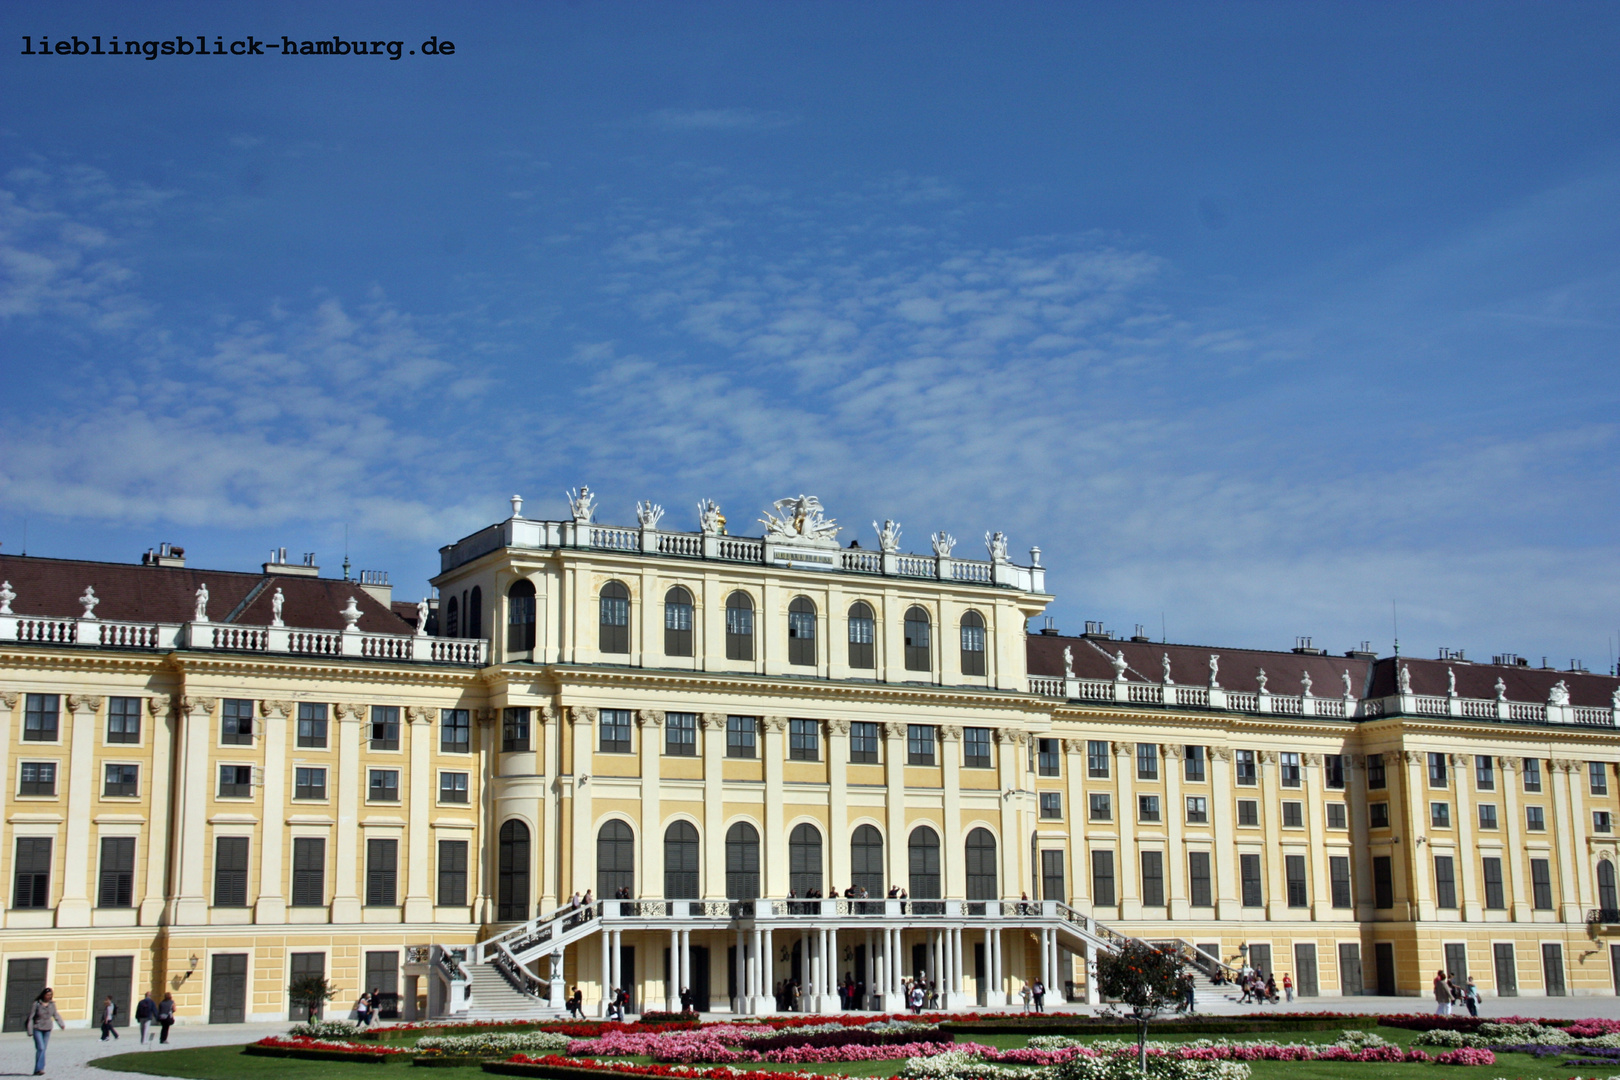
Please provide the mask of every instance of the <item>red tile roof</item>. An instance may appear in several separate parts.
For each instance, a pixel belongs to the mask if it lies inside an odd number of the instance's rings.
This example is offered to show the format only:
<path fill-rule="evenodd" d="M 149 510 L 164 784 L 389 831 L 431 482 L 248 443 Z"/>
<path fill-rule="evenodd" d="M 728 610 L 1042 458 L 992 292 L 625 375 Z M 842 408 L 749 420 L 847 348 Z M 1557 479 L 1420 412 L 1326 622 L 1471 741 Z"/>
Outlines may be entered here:
<path fill-rule="evenodd" d="M 1520 702 L 1547 703 L 1552 686 L 1561 681 L 1570 689 L 1571 705 L 1609 708 L 1620 679 L 1607 675 L 1514 666 L 1401 657 L 1398 662 L 1410 669 L 1412 692 L 1419 695 L 1445 696 L 1448 690 L 1448 668 L 1455 672 L 1457 693 L 1460 697 L 1491 700 L 1496 698 L 1495 683 L 1499 677 L 1505 683 L 1505 700 Z M 1396 658 L 1383 658 L 1377 662 L 1373 675 L 1371 696 L 1387 696 L 1397 693 Z"/>
<path fill-rule="evenodd" d="M 1258 690 L 1257 673 L 1264 668 L 1269 692 L 1279 695 L 1299 695 L 1302 691 L 1302 674 L 1309 671 L 1314 697 L 1342 697 L 1344 671 L 1350 672 L 1353 695 L 1364 697 L 1371 661 L 1365 659 L 1310 655 L 1274 651 L 1113 640 L 1097 640 L 1056 635 L 1031 635 L 1028 639 L 1028 670 L 1031 675 L 1063 677 L 1063 648 L 1070 648 L 1077 678 L 1114 680 L 1115 674 L 1109 658 L 1122 651 L 1128 663 L 1127 680 L 1163 683 L 1163 657 L 1170 657 L 1172 679 L 1180 685 L 1205 686 L 1209 685 L 1209 657 L 1219 655 L 1218 683 L 1227 690 L 1253 692 Z"/>

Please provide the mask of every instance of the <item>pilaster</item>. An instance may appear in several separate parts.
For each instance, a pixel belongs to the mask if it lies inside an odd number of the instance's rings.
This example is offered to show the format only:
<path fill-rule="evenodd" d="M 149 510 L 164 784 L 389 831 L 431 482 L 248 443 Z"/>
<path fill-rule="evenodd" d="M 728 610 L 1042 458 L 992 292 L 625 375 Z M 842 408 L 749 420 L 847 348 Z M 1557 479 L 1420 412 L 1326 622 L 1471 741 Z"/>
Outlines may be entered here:
<path fill-rule="evenodd" d="M 1533 918 L 1527 892 L 1525 856 L 1523 848 L 1524 832 L 1523 805 L 1521 799 L 1523 778 L 1521 758 L 1503 756 L 1498 761 L 1503 778 L 1504 811 L 1502 824 L 1507 836 L 1507 861 L 1506 872 L 1513 922 L 1528 922 Z"/>
<path fill-rule="evenodd" d="M 1086 766 L 1086 740 L 1066 737 L 1062 742 L 1064 775 L 1066 782 L 1067 819 L 1070 852 L 1069 859 L 1070 892 L 1074 907 L 1082 911 L 1090 910 L 1089 847 L 1085 841 L 1085 833 L 1087 808 L 1082 780 Z"/>
<path fill-rule="evenodd" d="M 1466 798 L 1467 786 L 1472 783 L 1473 772 L 1469 755 L 1455 754 L 1450 758 L 1456 796 L 1454 808 L 1454 825 L 1457 835 L 1457 854 L 1454 860 L 1459 894 L 1459 905 L 1464 921 L 1477 922 L 1482 919 L 1483 912 L 1476 867 L 1472 865 L 1477 857 L 1474 841 L 1474 833 L 1477 823 L 1476 800 Z"/>
<path fill-rule="evenodd" d="M 334 704 L 333 709 L 337 719 L 337 777 L 335 841 L 336 865 L 331 918 L 334 923 L 359 923 L 361 916 L 359 841 L 360 747 L 360 713 L 364 707 L 354 704 Z"/>
<path fill-rule="evenodd" d="M 906 756 L 905 747 L 906 725 L 889 721 L 882 726 L 884 744 L 883 751 L 886 791 L 885 805 L 886 825 L 885 850 L 889 886 L 907 887 L 909 872 L 905 824 L 904 773 Z M 1005 820 L 1006 804 L 1003 800 L 1003 815 Z"/>
<path fill-rule="evenodd" d="M 1140 891 L 1141 868 L 1137 840 L 1137 811 L 1135 785 L 1134 742 L 1115 741 L 1111 746 L 1114 754 L 1117 791 L 1115 813 L 1119 836 L 1119 851 L 1116 881 L 1120 895 L 1120 916 L 1122 920 L 1142 918 Z"/>
<path fill-rule="evenodd" d="M 1235 858 L 1234 797 L 1233 774 L 1230 748 L 1223 746 L 1208 747 L 1210 777 L 1210 806 L 1214 835 L 1214 887 L 1218 920 L 1235 920 L 1241 917 L 1241 899 L 1238 891 L 1238 876 Z"/>
<path fill-rule="evenodd" d="M 702 849 L 704 861 L 702 892 L 706 900 L 725 899 L 725 879 L 723 769 L 727 737 L 727 715 L 722 713 L 706 713 L 702 715 L 703 735 L 704 824 Z"/>
<path fill-rule="evenodd" d="M 168 920 L 169 925 L 194 926 L 206 923 L 208 905 L 204 877 L 210 834 L 207 824 L 207 805 L 209 793 L 212 714 L 216 702 L 214 698 L 184 697 L 180 700 L 181 726 L 181 790 L 174 834 L 174 884 L 169 892 L 173 899 Z"/>
<path fill-rule="evenodd" d="M 167 872 L 171 836 L 174 828 L 173 811 L 175 801 L 171 794 L 175 732 L 172 697 L 166 694 L 152 694 L 145 703 L 150 717 L 152 767 L 148 779 L 149 826 L 146 831 L 147 842 L 145 880 L 138 918 L 141 926 L 153 926 L 162 923 L 168 893 Z M 0 776 L 8 775 L 4 750 L 8 744 L 12 702 L 8 701 L 4 710 L 0 712 Z"/>
<path fill-rule="evenodd" d="M 1353 901 L 1357 920 L 1364 923 L 1372 921 L 1376 917 L 1369 842 L 1367 770 L 1365 754 L 1346 755 L 1346 784 L 1351 844 Z"/>
<path fill-rule="evenodd" d="M 661 897 L 663 893 L 663 838 L 661 824 L 661 756 L 663 749 L 665 716 L 662 710 L 644 709 L 637 713 L 640 743 L 640 844 L 641 862 L 638 895 L 644 897 Z"/>
<path fill-rule="evenodd" d="M 783 781 L 788 717 L 768 716 L 764 720 L 764 840 L 761 854 L 764 862 L 765 895 L 775 897 L 785 896 L 788 888 L 788 869 L 784 831 L 784 794 Z"/>
<path fill-rule="evenodd" d="M 1027 737 L 1024 733 L 998 727 L 994 731 L 999 759 L 1000 799 L 1000 840 L 998 851 L 1002 863 L 999 884 L 1003 899 L 1017 899 L 1012 894 L 1021 891 L 1023 878 L 1019 865 L 1021 850 L 1028 846 L 1028 840 L 1019 831 L 1016 804 L 1018 800 L 1020 751 Z M 895 881 L 904 880 L 898 874 L 905 869 L 904 837 L 894 822 L 899 820 L 899 810 L 891 806 L 891 836 L 896 837 L 889 845 L 891 867 L 897 867 Z M 885 728 L 891 734 L 886 747 L 886 758 L 900 757 L 903 751 L 903 725 L 891 724 Z M 896 954 L 897 970 L 903 970 L 908 960 Z M 891 781 L 891 803 L 896 799 Z"/>
<path fill-rule="evenodd" d="M 264 761 L 260 832 L 261 838 L 259 888 L 254 910 L 254 922 L 260 924 L 277 924 L 285 922 L 287 909 L 285 861 L 286 839 L 286 744 L 288 719 L 294 712 L 292 702 L 284 700 L 262 700 L 259 704 L 258 730 L 254 735 L 264 743 Z"/>
<path fill-rule="evenodd" d="M 408 798 L 409 804 L 407 835 L 408 866 L 404 916 L 405 922 L 426 922 L 432 920 L 435 901 L 429 877 L 431 834 L 429 823 L 433 813 L 435 796 L 431 763 L 433 729 L 431 709 L 416 705 L 407 711 L 404 724 L 409 760 Z M 490 875 L 479 871 L 477 882 L 471 883 L 474 896 L 488 892 L 484 883 Z M 486 798 L 491 786 L 487 782 L 481 786 L 481 798 Z M 482 870 L 483 859 L 468 862 Z M 474 912 L 480 910 L 475 901 Z"/>
<path fill-rule="evenodd" d="M 572 705 L 569 710 L 571 725 L 573 790 L 572 805 L 571 890 L 567 884 L 559 893 L 594 890 L 596 877 L 592 798 L 589 777 L 595 743 L 594 725 L 597 718 L 597 709 Z"/>
<path fill-rule="evenodd" d="M 1401 803 L 1403 823 L 1401 830 L 1408 858 L 1396 861 L 1410 867 L 1408 902 L 1412 917 L 1424 922 L 1433 921 L 1435 913 L 1431 884 L 1433 872 L 1432 854 L 1417 843 L 1417 839 L 1426 834 L 1427 811 L 1426 754 L 1419 751 L 1407 750 L 1402 752 L 1403 767 L 1401 774 L 1404 789 Z"/>
<path fill-rule="evenodd" d="M 540 802 L 538 861 L 540 873 L 540 913 L 551 912 L 558 906 L 560 867 L 558 836 L 559 830 L 559 786 L 561 739 L 555 710 L 549 703 L 533 709 L 534 732 L 540 741 L 536 757 L 543 774 L 542 795 Z M 499 822 L 490 825 L 498 830 Z M 562 981 L 559 973 L 555 980 Z"/>
<path fill-rule="evenodd" d="M 1187 884 L 1187 854 L 1184 836 L 1186 809 L 1182 791 L 1182 774 L 1185 751 L 1184 744 L 1164 744 L 1161 765 L 1164 783 L 1164 804 L 1161 808 L 1167 836 L 1164 858 L 1167 883 L 1168 916 L 1175 921 L 1189 918 L 1191 914 Z"/>
<path fill-rule="evenodd" d="M 1579 828 L 1571 818 L 1571 803 L 1579 797 L 1572 792 L 1573 784 L 1572 775 L 1581 763 L 1568 759 L 1553 759 L 1550 763 L 1551 798 L 1554 820 L 1553 844 L 1560 888 L 1559 907 L 1561 921 L 1568 923 L 1581 923 L 1582 913 L 1574 866 L 1578 856 L 1584 862 L 1584 854 L 1576 854 L 1584 844 L 1585 828 Z"/>
<path fill-rule="evenodd" d="M 1256 753 L 1261 820 L 1268 835 L 1280 841 L 1284 835 L 1281 829 L 1281 798 L 1277 752 L 1270 750 L 1261 750 Z M 1284 869 L 1284 850 L 1280 842 L 1267 843 L 1262 862 L 1266 885 L 1264 901 L 1268 920 L 1275 921 L 1286 916 L 1287 902 Z"/>
<path fill-rule="evenodd" d="M 946 724 L 939 727 L 942 770 L 944 835 L 942 839 L 942 868 L 944 880 L 944 896 L 958 898 L 966 896 L 965 856 L 962 841 L 965 836 L 962 825 L 960 789 L 960 773 L 962 766 L 962 728 L 958 725 Z"/>
<path fill-rule="evenodd" d="M 90 850 L 93 804 L 99 779 L 94 754 L 98 714 L 105 700 L 101 696 L 72 694 L 65 698 L 71 718 L 69 753 L 66 832 L 61 893 L 56 912 L 56 926 L 61 927 L 89 926 L 90 921 L 89 880 L 93 863 Z"/>
<path fill-rule="evenodd" d="M 847 767 L 849 759 L 849 738 L 850 722 L 845 719 L 832 719 L 827 722 L 827 762 L 829 782 L 829 888 L 837 888 L 851 883 L 850 847 L 848 841 L 848 804 Z"/>

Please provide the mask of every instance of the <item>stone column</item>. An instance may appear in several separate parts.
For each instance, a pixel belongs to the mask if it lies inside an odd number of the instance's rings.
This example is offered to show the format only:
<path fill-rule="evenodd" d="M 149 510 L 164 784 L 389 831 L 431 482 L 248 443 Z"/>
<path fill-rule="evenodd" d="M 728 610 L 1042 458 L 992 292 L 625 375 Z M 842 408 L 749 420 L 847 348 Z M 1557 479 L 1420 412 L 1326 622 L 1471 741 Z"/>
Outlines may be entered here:
<path fill-rule="evenodd" d="M 847 775 L 850 721 L 844 719 L 832 719 L 826 723 L 829 788 L 828 862 L 830 891 L 852 884 L 848 834 Z"/>
<path fill-rule="evenodd" d="M 1527 922 L 1533 918 L 1527 890 L 1525 857 L 1523 846 L 1524 818 L 1520 799 L 1522 788 L 1522 759 L 1515 757 L 1500 757 L 1499 762 L 1503 779 L 1504 812 L 1501 824 L 1506 836 L 1506 862 L 1504 872 L 1508 879 L 1507 885 L 1512 921 Z"/>
<path fill-rule="evenodd" d="M 1185 751 L 1184 743 L 1163 744 L 1162 764 L 1165 789 L 1165 805 L 1162 809 L 1167 835 L 1164 859 L 1168 888 L 1167 902 L 1169 917 L 1173 920 L 1186 920 L 1192 916 L 1186 882 L 1186 862 L 1187 856 L 1184 834 L 1186 808 L 1182 793 L 1182 774 Z"/>
<path fill-rule="evenodd" d="M 362 898 L 359 889 L 363 870 L 358 850 L 359 840 L 358 810 L 361 787 L 359 776 L 360 749 L 359 745 L 360 725 L 355 706 L 334 704 L 328 707 L 336 714 L 337 740 L 335 768 L 337 786 L 335 824 L 336 867 L 331 919 L 333 923 L 358 923 L 361 919 Z"/>
<path fill-rule="evenodd" d="M 1404 811 L 1403 843 L 1412 867 L 1408 903 L 1413 917 L 1424 923 L 1434 920 L 1432 853 L 1417 845 L 1416 840 L 1427 832 L 1428 792 L 1425 767 L 1427 755 L 1423 752 L 1407 750 L 1403 752 L 1404 769 L 1401 770 L 1405 797 L 1402 801 Z"/>
<path fill-rule="evenodd" d="M 152 726 L 150 774 L 148 778 L 149 825 L 147 830 L 146 879 L 138 917 L 141 926 L 154 926 L 162 921 L 168 891 L 166 879 L 171 835 L 174 827 L 172 816 L 175 800 L 171 795 L 175 728 L 172 712 L 173 699 L 168 694 L 154 694 L 146 700 Z M 4 712 L 0 712 L 0 744 L 8 744 L 10 719 L 16 695 L 7 693 Z M 8 775 L 5 751 L 0 748 L 0 775 Z M 265 884 L 261 868 L 261 893 Z"/>
<path fill-rule="evenodd" d="M 640 783 L 640 863 L 638 895 L 642 897 L 663 897 L 663 840 L 661 824 L 660 786 L 665 717 L 662 710 L 642 709 L 637 714 L 640 743 L 639 749 Z"/>
<path fill-rule="evenodd" d="M 600 1016 L 605 1019 L 608 1014 L 612 984 L 612 972 L 613 962 L 611 954 L 613 932 L 601 928 L 598 932 L 601 944 L 601 954 L 600 961 L 601 969 Z"/>
<path fill-rule="evenodd" d="M 1313 921 L 1331 918 L 1331 889 L 1326 849 L 1323 842 L 1326 832 L 1324 799 L 1326 795 L 1323 756 L 1319 753 L 1302 753 L 1302 795 L 1304 818 L 1309 844 L 1307 859 L 1311 885 L 1309 898 Z"/>
<path fill-rule="evenodd" d="M 1471 759 L 1469 755 L 1456 754 L 1451 756 L 1455 796 L 1454 804 L 1455 824 L 1458 840 L 1455 862 L 1455 874 L 1459 890 L 1459 901 L 1463 919 L 1470 922 L 1479 922 L 1484 915 L 1473 861 L 1478 857 L 1473 838 L 1476 822 L 1476 800 L 1465 797 L 1465 786 L 1471 775 Z"/>
<path fill-rule="evenodd" d="M 1016 899 L 1012 894 L 1020 892 L 1023 877 L 1020 871 L 1021 849 L 1027 846 L 1028 840 L 1020 831 L 1016 803 L 1018 797 L 1011 794 L 1020 788 L 1019 754 L 1027 738 L 1023 733 L 997 727 L 994 731 L 999 759 L 999 783 L 1001 788 L 998 855 L 1001 862 L 999 886 L 1002 897 Z"/>
<path fill-rule="evenodd" d="M 1210 810 L 1214 836 L 1213 855 L 1213 887 L 1216 903 L 1216 917 L 1223 921 L 1240 919 L 1242 912 L 1236 856 L 1236 846 L 1233 816 L 1235 792 L 1231 749 L 1224 746 L 1209 746 L 1208 750 L 1210 775 Z"/>
<path fill-rule="evenodd" d="M 706 713 L 702 715 L 703 735 L 703 780 L 704 816 L 702 852 L 704 870 L 701 891 L 703 898 L 710 900 L 725 899 L 724 801 L 723 792 L 723 763 L 726 751 L 727 729 L 727 715 L 722 713 Z"/>
<path fill-rule="evenodd" d="M 535 732 L 540 741 L 538 759 L 544 778 L 539 809 L 539 855 L 540 901 L 539 914 L 553 912 L 558 905 L 560 872 L 559 833 L 559 776 L 561 771 L 560 744 L 560 730 L 553 707 L 547 704 L 534 709 Z M 485 823 L 485 828 L 498 830 L 500 822 L 491 820 Z M 486 834 L 482 847 L 494 846 L 489 841 L 496 838 Z"/>
<path fill-rule="evenodd" d="M 1351 843 L 1353 901 L 1357 920 L 1363 923 L 1371 922 L 1375 917 L 1371 854 L 1369 842 L 1367 770 L 1365 754 L 1346 755 L 1346 784 Z"/>
<path fill-rule="evenodd" d="M 783 897 L 788 889 L 788 866 L 784 822 L 784 768 L 787 751 L 788 717 L 768 716 L 764 718 L 763 763 L 764 784 L 763 841 L 761 850 L 763 894 L 768 897 Z"/>
<path fill-rule="evenodd" d="M 1119 837 L 1119 850 L 1116 883 L 1119 891 L 1120 915 L 1123 920 L 1141 919 L 1140 883 L 1141 869 L 1136 838 L 1137 809 L 1135 791 L 1135 744 L 1116 740 L 1112 746 L 1115 757 L 1117 791 L 1115 811 Z"/>
<path fill-rule="evenodd" d="M 1578 890 L 1575 866 L 1578 860 L 1584 863 L 1587 856 L 1585 849 L 1586 824 L 1579 815 L 1572 816 L 1572 809 L 1579 810 L 1582 804 L 1575 775 L 1582 763 L 1571 759 L 1552 759 L 1549 777 L 1552 788 L 1550 801 L 1554 819 L 1553 843 L 1560 889 L 1559 908 L 1561 922 L 1581 924 L 1583 914 L 1580 901 L 1583 894 Z"/>
<path fill-rule="evenodd" d="M 941 843 L 943 897 L 961 899 L 966 895 L 965 855 L 960 792 L 960 774 L 962 767 L 962 728 L 954 723 L 939 726 L 943 792 L 943 832 Z"/>
<path fill-rule="evenodd" d="M 171 890 L 172 902 L 169 925 L 199 926 L 207 923 L 208 898 L 205 879 L 205 862 L 209 857 L 209 831 L 207 825 L 207 806 L 211 780 L 210 755 L 213 711 L 217 699 L 187 696 L 181 699 L 181 766 L 179 774 L 181 780 L 174 834 L 174 862 L 175 884 Z"/>
<path fill-rule="evenodd" d="M 1281 795 L 1277 752 L 1270 750 L 1261 750 L 1256 755 L 1262 820 L 1268 832 L 1277 837 L 1281 837 Z M 1265 907 L 1267 919 L 1273 921 L 1286 917 L 1288 911 L 1284 870 L 1284 854 L 1280 843 L 1267 843 L 1263 863 L 1266 884 Z"/>
<path fill-rule="evenodd" d="M 435 899 L 430 871 L 433 861 L 429 823 L 433 814 L 435 794 L 431 766 L 429 741 L 433 735 L 431 715 L 424 707 L 407 710 L 406 734 L 411 759 L 407 837 L 408 855 L 403 917 L 406 922 L 424 923 L 432 921 Z M 485 922 L 493 921 L 494 914 L 489 885 L 495 875 L 487 870 L 481 873 L 476 887 L 474 911 L 482 911 Z M 482 819 L 487 824 L 494 816 L 490 803 L 494 787 L 487 774 L 496 761 L 494 755 L 487 752 L 481 755 L 486 774 L 481 785 L 480 800 L 484 807 Z M 346 706 L 359 717 L 366 708 L 361 705 Z M 482 731 L 488 736 L 487 724 Z"/>
<path fill-rule="evenodd" d="M 496 779 L 500 764 L 499 751 L 501 737 L 499 708 L 490 707 L 471 711 L 471 718 L 476 721 L 471 748 L 474 758 L 468 776 L 477 775 L 479 783 L 476 819 L 487 823 L 497 817 L 495 805 Z M 406 920 L 411 921 L 411 911 L 420 913 L 424 919 L 431 919 L 434 898 L 429 886 L 428 836 L 424 827 L 420 843 L 421 859 L 417 859 L 418 842 L 414 830 L 407 837 L 411 855 L 411 865 L 407 869 Z M 485 854 L 474 900 L 474 912 L 481 912 L 484 923 L 492 923 L 497 919 L 498 843 L 481 844 Z M 534 916 L 535 873 L 530 874 L 529 894 L 523 898 L 526 920 Z M 531 868 L 536 865 L 535 846 L 531 850 Z M 505 605 L 497 605 L 498 613 Z"/>
<path fill-rule="evenodd" d="M 101 696 L 73 694 L 65 698 L 71 717 L 69 740 L 69 764 L 67 770 L 66 830 L 61 891 L 56 912 L 56 926 L 61 927 L 89 926 L 90 922 L 89 882 L 95 860 L 90 849 L 93 807 L 100 781 L 94 755 L 98 714 L 104 701 Z"/>
<path fill-rule="evenodd" d="M 666 984 L 665 1010 L 671 1012 L 680 1011 L 679 990 L 681 977 L 680 966 L 680 945 L 681 931 L 672 929 L 670 933 L 669 950 L 669 974 Z"/>
<path fill-rule="evenodd" d="M 1064 738 L 1062 743 L 1068 817 L 1070 895 L 1074 907 L 1083 911 L 1090 910 L 1089 846 L 1084 839 L 1088 812 L 1083 785 L 1083 778 L 1086 767 L 1086 745 L 1084 739 Z"/>
<path fill-rule="evenodd" d="M 886 827 L 885 848 L 889 886 L 905 887 L 909 879 L 909 870 L 905 813 L 905 793 L 904 782 L 906 725 L 890 722 L 882 725 L 884 741 L 883 758 L 886 785 L 885 798 Z"/>
<path fill-rule="evenodd" d="M 261 793 L 260 864 L 258 897 L 256 902 L 254 920 L 258 925 L 285 923 L 287 906 L 285 856 L 288 845 L 285 838 L 287 765 L 286 754 L 288 718 L 294 714 L 293 702 L 284 700 L 262 700 L 259 704 L 260 717 L 256 737 L 262 740 L 264 748 L 263 788 Z"/>

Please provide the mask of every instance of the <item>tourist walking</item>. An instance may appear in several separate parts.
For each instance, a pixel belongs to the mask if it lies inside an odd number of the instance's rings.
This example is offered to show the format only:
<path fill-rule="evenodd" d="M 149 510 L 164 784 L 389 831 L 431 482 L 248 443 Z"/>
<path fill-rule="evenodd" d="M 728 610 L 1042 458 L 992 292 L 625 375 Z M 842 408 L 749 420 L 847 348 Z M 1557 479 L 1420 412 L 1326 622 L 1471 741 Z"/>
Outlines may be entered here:
<path fill-rule="evenodd" d="M 53 1021 L 57 1027 L 66 1029 L 53 1000 L 54 996 L 53 990 L 47 986 L 38 996 L 28 1012 L 24 1029 L 32 1038 L 35 1048 L 34 1076 L 43 1075 L 45 1068 L 46 1054 Z"/>
<path fill-rule="evenodd" d="M 112 995 L 108 994 L 101 1005 L 101 1041 L 106 1041 L 110 1038 L 116 1040 L 120 1037 L 113 1025 L 118 1010 Z"/>
<path fill-rule="evenodd" d="M 156 1004 L 152 999 L 150 992 L 146 992 L 136 1007 L 134 1017 L 139 1026 L 140 1036 L 140 1042 L 143 1046 L 147 1041 L 148 1029 L 155 1016 L 156 1010 Z"/>
<path fill-rule="evenodd" d="M 1285 997 L 1287 1002 L 1293 1002 L 1294 998 L 1294 988 L 1290 973 L 1284 973 L 1282 985 Z"/>
<path fill-rule="evenodd" d="M 1437 1004 L 1436 1015 L 1449 1016 L 1451 1012 L 1451 995 L 1447 984 L 1446 973 L 1438 970 L 1433 982 L 1433 995 Z"/>
<path fill-rule="evenodd" d="M 174 1022 L 175 1009 L 172 994 L 166 992 L 157 1006 L 156 1017 L 160 1030 L 159 1044 L 166 1044 L 169 1036 L 169 1031 Z"/>
<path fill-rule="evenodd" d="M 357 1028 L 366 1028 L 369 1022 L 372 1007 L 371 998 L 363 991 L 356 1002 L 355 1011 Z"/>
<path fill-rule="evenodd" d="M 1480 991 L 1473 977 L 1468 976 L 1464 989 L 1464 1001 L 1471 1017 L 1478 1017 L 1478 1006 L 1481 999 Z"/>
<path fill-rule="evenodd" d="M 1038 978 L 1033 985 L 1032 990 L 1032 995 L 1036 1013 L 1044 1013 L 1044 999 L 1046 992 L 1046 988 L 1043 982 Z"/>

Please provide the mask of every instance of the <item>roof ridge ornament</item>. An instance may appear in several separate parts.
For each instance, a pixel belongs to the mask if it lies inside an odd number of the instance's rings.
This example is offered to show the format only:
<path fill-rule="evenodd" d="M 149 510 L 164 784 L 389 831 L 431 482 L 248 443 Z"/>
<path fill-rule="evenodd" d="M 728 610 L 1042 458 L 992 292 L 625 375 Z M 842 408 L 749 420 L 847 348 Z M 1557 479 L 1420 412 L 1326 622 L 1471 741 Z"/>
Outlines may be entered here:
<path fill-rule="evenodd" d="M 84 608 L 82 618 L 91 620 L 99 618 L 94 614 L 94 608 L 102 601 L 95 594 L 92 586 L 87 586 L 83 595 L 79 598 L 79 602 Z"/>
<path fill-rule="evenodd" d="M 0 584 L 0 614 L 12 615 L 11 602 L 16 599 L 18 594 L 12 589 L 8 579 Z"/>
<path fill-rule="evenodd" d="M 340 610 L 340 614 L 345 620 L 345 630 L 352 631 L 357 628 L 357 624 L 363 613 L 358 607 L 354 596 L 350 595 L 344 608 Z"/>
<path fill-rule="evenodd" d="M 775 515 L 768 512 L 759 521 L 766 526 L 766 538 L 794 542 L 808 542 L 825 546 L 837 545 L 836 534 L 842 529 L 833 519 L 824 517 L 824 509 L 818 497 L 801 494 L 795 497 L 779 499 L 774 502 Z"/>
<path fill-rule="evenodd" d="M 931 538 L 933 554 L 937 557 L 946 558 L 950 557 L 956 541 L 955 537 L 942 530 L 932 534 Z"/>
<path fill-rule="evenodd" d="M 880 527 L 874 519 L 873 526 L 878 535 L 880 550 L 884 553 L 898 553 L 901 531 L 900 523 L 886 518 Z"/>
<path fill-rule="evenodd" d="M 587 525 L 593 521 L 595 508 L 595 496 L 586 485 L 582 485 L 576 490 L 569 490 L 566 495 L 574 522 L 579 525 Z"/>

